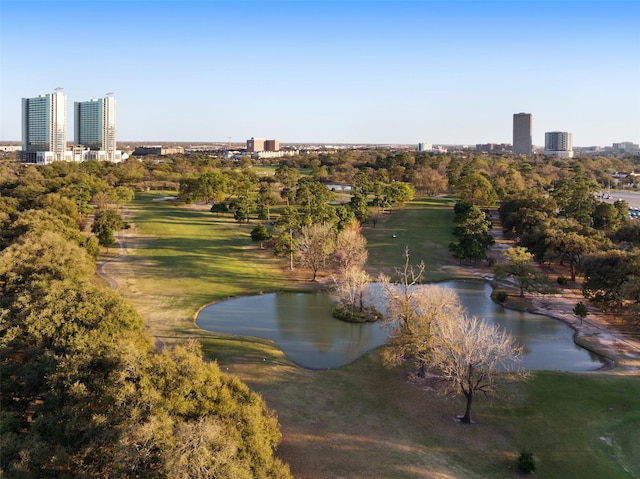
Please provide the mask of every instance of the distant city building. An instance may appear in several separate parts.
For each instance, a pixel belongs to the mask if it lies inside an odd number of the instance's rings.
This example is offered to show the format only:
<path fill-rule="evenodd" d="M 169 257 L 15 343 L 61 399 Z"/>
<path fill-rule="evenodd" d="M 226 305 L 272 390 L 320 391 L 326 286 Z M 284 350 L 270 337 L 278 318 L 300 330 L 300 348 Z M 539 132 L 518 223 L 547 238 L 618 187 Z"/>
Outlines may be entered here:
<path fill-rule="evenodd" d="M 251 139 L 247 140 L 246 144 L 247 144 L 246 151 L 252 153 L 256 152 L 260 152 L 265 151 L 265 139 L 263 138 L 258 138 L 252 137 Z"/>
<path fill-rule="evenodd" d="M 117 162 L 122 160 L 122 153 L 116 148 L 116 101 L 109 92 L 105 98 L 81 102 L 74 102 L 74 121 L 75 125 L 74 136 L 74 144 L 87 147 L 89 151 L 89 158 Z"/>
<path fill-rule="evenodd" d="M 263 138 L 257 138 L 253 137 L 246 141 L 246 151 L 249 153 L 272 152 L 278 152 L 280 149 L 279 141 L 274 139 L 270 140 L 267 140 Z"/>
<path fill-rule="evenodd" d="M 564 158 L 573 158 L 572 139 L 572 133 L 555 131 L 554 132 L 545 132 L 545 144 L 544 155 L 557 156 Z"/>
<path fill-rule="evenodd" d="M 530 155 L 532 152 L 532 129 L 531 114 L 527 113 L 518 113 L 513 115 L 513 146 L 512 150 L 515 155 Z"/>
<path fill-rule="evenodd" d="M 506 152 L 512 150 L 512 145 L 508 144 L 499 144 L 489 143 L 487 144 L 476 144 L 476 151 L 483 152 Z"/>
<path fill-rule="evenodd" d="M 139 146 L 134 149 L 133 155 L 137 156 L 154 155 L 161 155 L 184 154 L 184 147 L 180 146 L 171 147 L 155 146 Z"/>
<path fill-rule="evenodd" d="M 67 132 L 66 127 L 66 96 L 62 92 L 62 88 L 56 88 L 54 93 L 42 95 L 32 98 L 22 98 L 22 145 L 21 160 L 30 163 L 48 164 L 54 161 L 70 160 L 70 154 L 67 154 L 66 143 Z"/>
<path fill-rule="evenodd" d="M 276 152 L 280 150 L 279 140 L 272 139 L 274 140 L 266 140 L 264 143 L 264 151 L 271 152 Z"/>
<path fill-rule="evenodd" d="M 433 151 L 433 145 L 431 144 L 423 143 L 419 143 L 418 146 L 418 151 L 421 152 L 428 152 Z"/>
<path fill-rule="evenodd" d="M 637 144 L 630 142 L 622 142 L 618 143 L 613 143 L 612 148 L 615 152 L 620 153 L 636 152 L 640 151 L 640 146 Z"/>

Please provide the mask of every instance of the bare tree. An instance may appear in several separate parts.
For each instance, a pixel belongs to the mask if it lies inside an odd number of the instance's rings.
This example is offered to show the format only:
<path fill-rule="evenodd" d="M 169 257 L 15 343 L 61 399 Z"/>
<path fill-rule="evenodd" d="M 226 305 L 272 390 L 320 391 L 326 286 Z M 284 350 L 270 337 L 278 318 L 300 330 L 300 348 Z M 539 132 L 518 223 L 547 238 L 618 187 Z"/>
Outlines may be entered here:
<path fill-rule="evenodd" d="M 361 229 L 359 223 L 356 219 L 356 224 L 347 226 L 344 230 L 339 233 L 336 239 L 335 249 L 333 256 L 343 275 L 352 269 L 362 269 L 368 258 L 367 244 L 367 240 L 361 233 Z"/>
<path fill-rule="evenodd" d="M 321 267 L 325 266 L 325 262 L 329 256 L 334 250 L 335 243 L 333 230 L 330 224 L 322 224 L 318 223 L 305 226 L 303 226 L 297 241 L 296 250 L 297 256 L 301 264 L 305 267 L 309 267 L 313 273 L 312 281 L 316 281 L 317 273 Z"/>
<path fill-rule="evenodd" d="M 415 287 L 411 294 L 411 309 L 413 313 L 410 320 L 401 327 L 397 323 L 395 327 L 391 327 L 387 341 L 388 348 L 384 350 L 384 359 L 391 364 L 399 364 L 409 361 L 414 361 L 416 369 L 421 375 L 425 374 L 430 365 L 436 338 L 435 333 L 435 326 L 437 321 L 461 316 L 464 311 L 457 294 L 453 289 L 441 287 L 436 285 L 422 285 Z"/>
<path fill-rule="evenodd" d="M 397 281 L 393 281 L 386 275 L 380 274 L 378 280 L 381 285 L 386 308 L 385 319 L 395 327 L 402 329 L 417 316 L 417 309 L 418 305 L 414 299 L 416 295 L 415 286 L 421 283 L 425 267 L 424 262 L 419 263 L 415 268 L 410 262 L 409 250 L 406 246 L 404 255 L 406 260 L 403 268 L 396 268 Z"/>
<path fill-rule="evenodd" d="M 332 295 L 334 301 L 339 307 L 344 309 L 352 315 L 364 312 L 365 304 L 365 296 L 370 284 L 371 277 L 361 268 L 352 267 L 343 272 L 339 279 L 334 277 L 335 288 Z"/>
<path fill-rule="evenodd" d="M 442 317 L 458 316 L 462 314 L 463 309 L 458 296 L 453 289 L 432 285 L 420 285 L 425 265 L 421 262 L 416 268 L 410 264 L 408 247 L 405 251 L 405 263 L 403 268 L 395 271 L 399 277 L 398 282 L 392 282 L 382 274 L 379 279 L 385 301 L 385 319 L 389 328 L 389 335 L 387 341 L 388 348 L 384 350 L 384 359 L 391 364 L 400 364 L 409 360 L 414 361 L 419 372 L 424 374 L 428 366 L 430 352 L 433 346 L 434 335 L 433 328 L 435 321 Z"/>
<path fill-rule="evenodd" d="M 428 355 L 435 369 L 439 370 L 444 377 L 450 381 L 451 389 L 462 393 L 466 399 L 466 411 L 460 419 L 462 423 L 471 423 L 471 406 L 476 393 L 491 393 L 496 391 L 499 380 L 513 376 L 509 373 L 523 374 L 518 368 L 523 350 L 511 335 L 497 326 L 488 323 L 475 317 L 464 315 L 443 317 L 435 323 L 435 338 L 433 350 Z"/>

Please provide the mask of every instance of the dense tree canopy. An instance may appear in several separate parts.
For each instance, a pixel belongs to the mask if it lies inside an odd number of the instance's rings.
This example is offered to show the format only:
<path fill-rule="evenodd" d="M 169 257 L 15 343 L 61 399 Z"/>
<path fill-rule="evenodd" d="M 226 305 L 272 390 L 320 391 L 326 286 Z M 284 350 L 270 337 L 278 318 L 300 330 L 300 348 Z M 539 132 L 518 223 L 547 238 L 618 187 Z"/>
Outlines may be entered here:
<path fill-rule="evenodd" d="M 90 279 L 95 272 L 94 242 L 79 231 L 78 195 L 64 196 L 49 191 L 57 171 L 67 172 L 68 166 L 42 167 L 43 175 L 30 174 L 34 183 L 28 200 L 2 201 L 5 213 L 0 260 L 0 359 L 2 365 L 0 407 L 1 442 L 0 475 L 7 478 L 128 477 L 290 478 L 288 467 L 273 456 L 280 437 L 277 421 L 260 398 L 237 379 L 222 373 L 216 364 L 205 362 L 196 343 L 165 349 L 159 354 L 142 330 L 142 320 L 136 311 L 115 292 L 91 284 Z M 109 204 L 119 204 L 129 199 L 128 189 L 119 188 L 108 195 L 96 215 L 96 223 L 120 229 L 122 218 Z M 86 191 L 87 179 L 79 174 L 79 190 Z M 129 178 L 141 169 L 128 164 Z M 7 194 L 14 191 L 2 180 L 0 186 Z M 65 191 L 73 192 L 73 182 L 68 182 Z M 100 199 L 99 192 L 85 197 Z"/>

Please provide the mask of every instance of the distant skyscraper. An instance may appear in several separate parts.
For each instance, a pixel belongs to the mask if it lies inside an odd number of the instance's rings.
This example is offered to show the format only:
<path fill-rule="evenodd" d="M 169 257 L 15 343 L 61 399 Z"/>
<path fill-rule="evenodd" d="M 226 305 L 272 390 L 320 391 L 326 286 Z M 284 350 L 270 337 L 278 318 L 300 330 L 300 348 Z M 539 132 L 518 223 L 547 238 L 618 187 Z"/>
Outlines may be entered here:
<path fill-rule="evenodd" d="M 57 88 L 54 93 L 31 98 L 22 98 L 22 161 L 45 164 L 54 161 L 65 160 L 67 139 L 66 124 L 66 98 L 61 88 Z"/>
<path fill-rule="evenodd" d="M 116 109 L 115 100 L 110 92 L 105 98 L 92 100 L 83 102 L 75 102 L 74 107 L 74 121 L 75 125 L 74 142 L 78 145 L 82 145 L 92 150 L 92 155 L 98 159 L 104 159 L 110 161 L 120 161 L 116 156 Z"/>
<path fill-rule="evenodd" d="M 572 141 L 572 133 L 555 131 L 554 132 L 545 132 L 545 144 L 544 155 L 553 155 L 565 158 L 573 158 Z"/>
<path fill-rule="evenodd" d="M 513 145 L 512 150 L 514 154 L 521 155 L 530 155 L 532 152 L 532 131 L 531 114 L 527 113 L 518 113 L 513 115 Z"/>

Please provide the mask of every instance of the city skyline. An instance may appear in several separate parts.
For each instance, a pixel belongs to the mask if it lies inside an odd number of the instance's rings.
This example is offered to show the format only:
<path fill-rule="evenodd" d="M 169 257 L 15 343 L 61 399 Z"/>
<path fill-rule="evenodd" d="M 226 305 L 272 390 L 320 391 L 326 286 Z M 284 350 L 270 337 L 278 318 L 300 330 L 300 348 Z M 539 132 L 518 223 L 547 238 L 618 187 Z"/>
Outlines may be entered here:
<path fill-rule="evenodd" d="M 640 142 L 640 31 L 640 3 L 631 1 L 518 1 L 470 2 L 412 1 L 256 2 L 190 1 L 25 1 L 3 0 L 0 4 L 0 141 L 18 141 L 21 136 L 21 99 L 49 93 L 61 86 L 71 103 L 94 97 L 97 91 L 113 91 L 118 98 L 118 141 L 242 142 L 256 133 L 286 143 L 322 142 L 327 143 L 447 144 L 512 143 L 514 113 L 527 111 L 533 115 L 533 145 L 543 146 L 545 131 L 571 131 L 575 146 L 607 146 L 617 142 Z M 50 25 L 81 25 L 90 18 L 105 18 L 88 29 L 58 28 L 52 36 Z"/>

